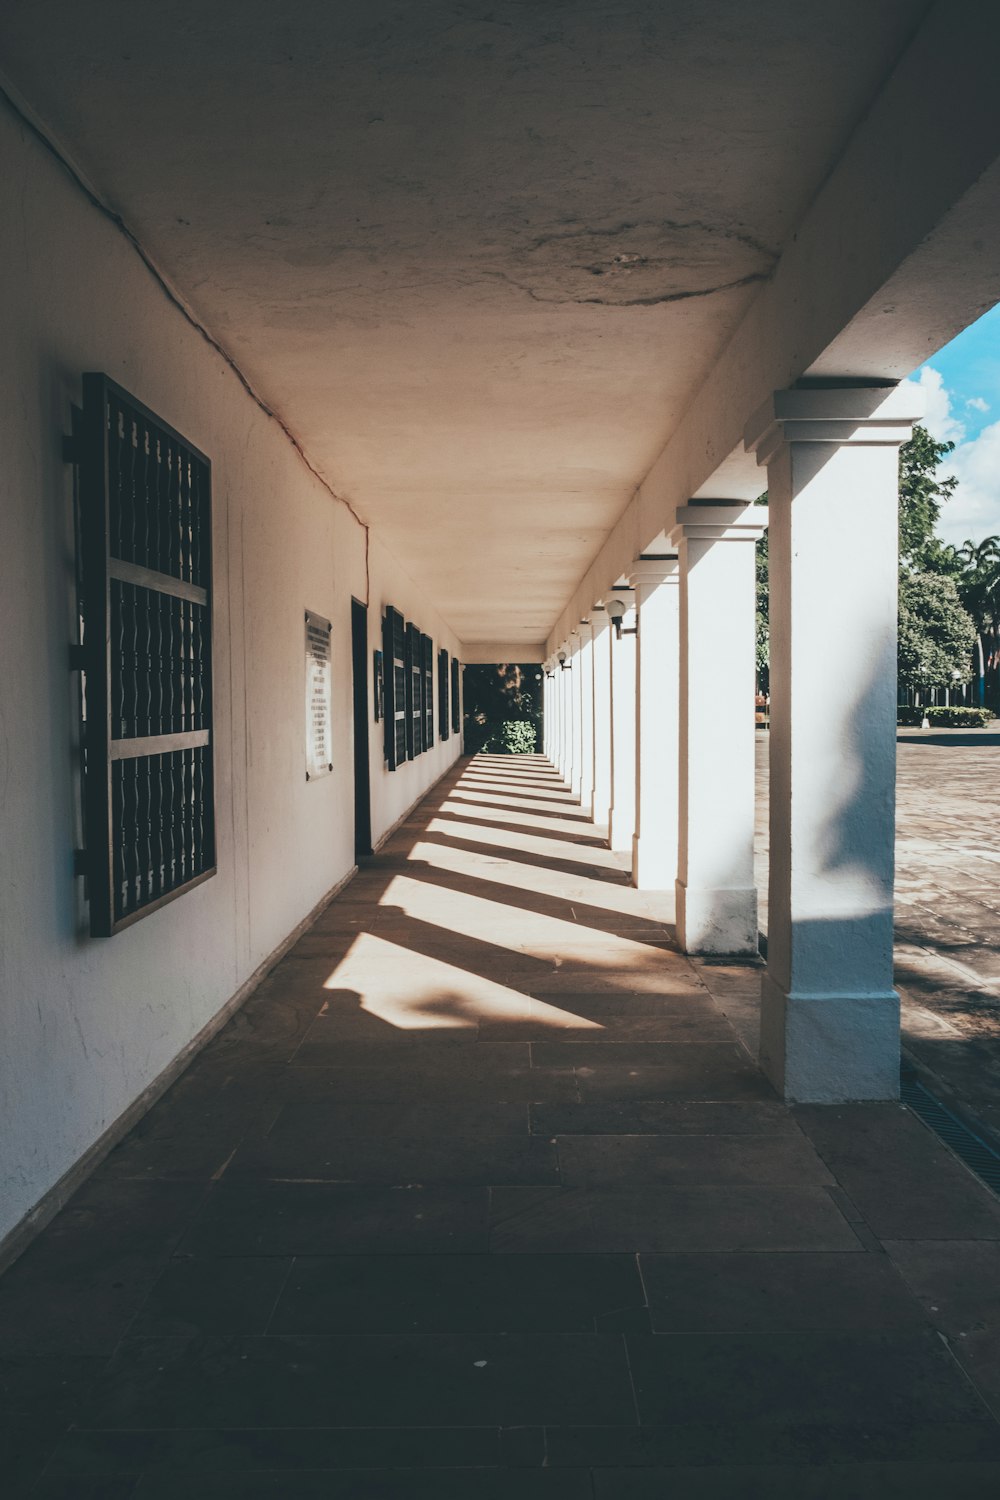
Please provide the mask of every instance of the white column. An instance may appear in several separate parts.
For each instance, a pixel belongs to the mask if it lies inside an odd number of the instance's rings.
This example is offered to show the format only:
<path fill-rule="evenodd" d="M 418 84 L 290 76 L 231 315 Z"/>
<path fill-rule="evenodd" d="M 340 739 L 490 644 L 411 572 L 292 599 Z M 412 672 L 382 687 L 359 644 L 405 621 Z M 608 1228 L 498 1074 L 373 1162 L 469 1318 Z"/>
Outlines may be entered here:
<path fill-rule="evenodd" d="M 612 722 L 611 717 L 611 651 L 614 632 L 603 606 L 595 606 L 592 616 L 593 642 L 594 765 L 592 799 L 594 822 L 605 828 L 610 821 L 611 790 Z"/>
<path fill-rule="evenodd" d="M 678 548 L 680 571 L 679 829 L 676 921 L 679 942 L 686 952 L 706 954 L 756 954 L 758 950 L 757 900 L 753 862 L 755 795 L 755 544 L 767 526 L 767 510 L 744 502 L 705 501 L 680 508 L 671 538 Z"/>
<path fill-rule="evenodd" d="M 636 643 L 634 609 L 630 609 L 623 618 L 621 640 L 615 639 L 613 629 L 611 644 L 612 804 L 609 816 L 609 845 L 614 852 L 628 853 L 632 850 L 636 819 Z M 633 591 L 617 589 L 616 594 L 628 605 L 635 603 Z"/>
<path fill-rule="evenodd" d="M 562 667 L 557 654 L 555 669 L 555 679 L 557 696 L 559 729 L 558 734 L 558 754 L 557 765 L 563 781 L 569 781 L 568 719 L 568 699 L 569 691 L 568 674 Z"/>
<path fill-rule="evenodd" d="M 582 781 L 582 734 L 581 715 L 582 641 L 578 628 L 572 632 L 567 647 L 569 653 L 569 680 L 570 758 L 567 777 L 574 797 L 580 797 Z"/>
<path fill-rule="evenodd" d="M 593 815 L 594 720 L 593 667 L 593 632 L 590 620 L 581 620 L 579 631 L 580 646 L 574 668 L 578 678 L 580 721 L 580 734 L 579 785 L 577 789 L 583 811 L 589 816 Z"/>
<path fill-rule="evenodd" d="M 859 387 L 778 391 L 747 425 L 747 444 L 768 467 L 771 667 L 769 962 L 762 986 L 761 1064 L 787 1100 L 820 1102 L 891 1099 L 898 1096 L 899 1004 L 892 984 L 894 843 L 898 446 L 909 437 L 916 404 L 910 391 Z M 845 541 L 850 547 L 849 567 L 843 565 Z"/>
<path fill-rule="evenodd" d="M 541 749 L 547 759 L 552 760 L 554 750 L 552 681 L 549 675 L 549 667 L 547 661 L 542 664 L 542 710 L 543 724 Z"/>
<path fill-rule="evenodd" d="M 561 737 L 562 744 L 559 753 L 559 769 L 567 786 L 573 786 L 573 653 L 573 643 L 568 640 L 561 649 L 565 657 L 565 667 L 559 662 L 559 701 L 561 705 L 562 722 Z"/>
<path fill-rule="evenodd" d="M 638 888 L 673 892 L 677 873 L 678 751 L 678 563 L 676 557 L 641 558 L 632 568 L 631 581 L 635 589 L 638 632 L 636 656 L 636 826 L 633 840 L 632 883 Z"/>

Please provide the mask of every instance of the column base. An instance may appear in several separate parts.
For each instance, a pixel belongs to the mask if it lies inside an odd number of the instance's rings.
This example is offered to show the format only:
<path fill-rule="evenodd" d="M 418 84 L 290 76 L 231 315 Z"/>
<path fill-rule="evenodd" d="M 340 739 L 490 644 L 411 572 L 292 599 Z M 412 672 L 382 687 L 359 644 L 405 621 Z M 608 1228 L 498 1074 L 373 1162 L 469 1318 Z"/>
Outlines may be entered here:
<path fill-rule="evenodd" d="M 755 887 L 714 889 L 687 886 L 678 879 L 676 886 L 677 934 L 682 950 L 694 954 L 756 955 L 758 951 L 758 927 L 757 894 Z"/>
<path fill-rule="evenodd" d="M 900 1050 L 899 997 L 894 991 L 864 996 L 799 996 L 786 993 L 767 972 L 762 978 L 760 1066 L 788 1103 L 830 1103 L 890 1101 L 898 1099 Z"/>
<path fill-rule="evenodd" d="M 612 807 L 608 813 L 608 840 L 610 849 L 614 852 L 622 854 L 630 854 L 633 848 L 634 834 L 634 817 L 626 818 Z"/>
<path fill-rule="evenodd" d="M 676 866 L 674 860 L 666 861 L 663 856 L 663 841 L 655 841 L 634 835 L 632 842 L 632 884 L 634 888 L 645 890 L 670 891 L 674 888 Z"/>

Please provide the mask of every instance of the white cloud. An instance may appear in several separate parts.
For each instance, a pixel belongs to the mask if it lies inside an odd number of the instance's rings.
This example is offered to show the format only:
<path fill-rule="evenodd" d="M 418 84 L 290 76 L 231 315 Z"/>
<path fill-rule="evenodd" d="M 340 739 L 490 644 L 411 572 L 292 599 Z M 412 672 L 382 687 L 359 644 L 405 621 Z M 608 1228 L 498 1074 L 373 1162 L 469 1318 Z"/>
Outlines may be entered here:
<path fill-rule="evenodd" d="M 984 413 L 990 410 L 990 404 L 981 397 L 976 396 L 967 398 L 966 405 L 971 408 Z"/>
<path fill-rule="evenodd" d="M 941 474 L 954 473 L 960 482 L 952 498 L 943 506 L 939 529 L 944 540 L 956 544 L 968 539 L 979 541 L 986 535 L 1000 534 L 1000 421 L 987 426 L 973 441 L 960 443 L 940 468 Z"/>
<path fill-rule="evenodd" d="M 920 391 L 923 397 L 924 413 L 922 424 L 938 442 L 961 442 L 965 435 L 965 427 L 953 414 L 951 392 L 945 387 L 942 375 L 930 366 L 923 366 L 917 380 L 903 383 Z"/>

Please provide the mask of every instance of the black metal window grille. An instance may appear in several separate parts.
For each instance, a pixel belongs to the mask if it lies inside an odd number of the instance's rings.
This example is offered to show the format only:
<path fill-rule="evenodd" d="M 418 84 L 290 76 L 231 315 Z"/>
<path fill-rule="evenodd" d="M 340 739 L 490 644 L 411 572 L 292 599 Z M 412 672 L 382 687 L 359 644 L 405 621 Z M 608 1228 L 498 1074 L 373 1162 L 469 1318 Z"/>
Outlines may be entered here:
<path fill-rule="evenodd" d="M 433 682 L 433 642 L 429 636 L 421 635 L 422 672 L 423 750 L 430 750 L 434 744 L 434 705 Z"/>
<path fill-rule="evenodd" d="M 393 771 L 407 759 L 407 729 L 406 694 L 407 674 L 405 629 L 402 615 L 393 606 L 387 606 L 383 622 L 384 686 L 384 749 L 388 770 Z"/>
<path fill-rule="evenodd" d="M 109 937 L 215 873 L 211 665 L 211 476 L 209 459 L 104 374 L 86 374 L 68 455 L 78 467 L 77 497 L 82 634 L 78 663 L 84 675 L 84 813 L 86 846 L 81 863 L 86 875 L 91 934 Z"/>
<path fill-rule="evenodd" d="M 444 742 L 449 738 L 450 731 L 449 716 L 449 654 L 445 648 L 440 648 L 438 655 L 438 723 L 440 739 Z"/>
<path fill-rule="evenodd" d="M 460 685 L 460 665 L 457 659 L 452 658 L 451 667 L 451 705 L 452 729 L 455 734 L 459 734 L 461 730 Z"/>
<path fill-rule="evenodd" d="M 413 759 L 422 752 L 422 681 L 421 636 L 416 626 L 407 622 L 405 638 L 407 687 L 406 692 L 407 731 L 406 739 L 407 758 Z"/>

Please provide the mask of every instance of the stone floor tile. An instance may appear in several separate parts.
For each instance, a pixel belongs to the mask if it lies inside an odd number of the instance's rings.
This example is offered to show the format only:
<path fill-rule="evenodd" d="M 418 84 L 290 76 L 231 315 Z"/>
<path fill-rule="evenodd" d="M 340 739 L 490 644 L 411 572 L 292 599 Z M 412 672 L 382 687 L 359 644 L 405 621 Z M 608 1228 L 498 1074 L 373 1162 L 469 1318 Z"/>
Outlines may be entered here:
<path fill-rule="evenodd" d="M 525 1134 L 515 1138 L 441 1133 L 408 1139 L 400 1136 L 315 1136 L 310 1140 L 284 1134 L 248 1141 L 234 1154 L 227 1176 L 380 1184 L 395 1186 L 453 1184 L 488 1186 L 509 1183 L 556 1184 L 561 1178 L 555 1141 Z"/>
<path fill-rule="evenodd" d="M 529 1133 L 529 1105 L 523 1102 L 499 1102 L 481 1099 L 453 1102 L 430 1098 L 384 1101 L 358 1100 L 345 1101 L 328 1089 L 325 1095 L 304 1100 L 287 1100 L 281 1105 L 264 1134 L 271 1139 L 308 1144 L 317 1136 L 326 1138 L 379 1136 L 385 1139 L 400 1135 L 408 1140 L 431 1140 L 438 1136 L 468 1135 L 492 1140 L 521 1138 Z"/>
<path fill-rule="evenodd" d="M 861 1251 L 861 1243 L 822 1187 L 664 1187 L 654 1193 L 636 1187 L 594 1189 L 531 1187 L 496 1187 L 491 1190 L 490 1250 L 500 1253 L 614 1253 L 718 1250 Z"/>
<path fill-rule="evenodd" d="M 129 1336 L 159 1337 L 192 1335 L 201 1332 L 209 1334 L 263 1334 L 291 1268 L 291 1258 L 238 1256 L 205 1260 L 186 1257 L 175 1258 L 165 1267 L 129 1328 Z"/>
<path fill-rule="evenodd" d="M 801 1106 L 793 1114 L 878 1237 L 898 1239 L 1000 1239 L 1000 1202 L 909 1112 L 897 1105 Z"/>
<path fill-rule="evenodd" d="M 439 1256 L 370 1256 L 296 1259 L 269 1326 L 273 1333 L 465 1334 L 592 1333 L 606 1327 L 608 1315 L 645 1308 L 643 1289 L 634 1257 L 609 1255 Z"/>
<path fill-rule="evenodd" d="M 129 1500 L 136 1492 L 139 1477 L 135 1475 L 101 1476 L 87 1478 L 54 1476 L 45 1474 L 31 1491 L 32 1500 Z"/>
<path fill-rule="evenodd" d="M 799 1134 L 798 1129 L 785 1106 L 774 1100 L 711 1103 L 698 1100 L 653 1100 L 632 1099 L 621 1102 L 538 1104 L 529 1106 L 532 1133 L 548 1136 L 585 1135 L 661 1135 L 670 1136 L 759 1135 L 768 1137 Z"/>
<path fill-rule="evenodd" d="M 606 1015 L 596 1020 L 585 1014 L 586 1006 L 568 1012 L 564 1007 L 547 1007 L 544 1015 L 491 1020 L 480 1023 L 479 1032 L 483 1040 L 502 1039 L 540 1044 L 553 1040 L 592 1043 L 607 1049 L 630 1044 L 698 1042 L 724 1042 L 731 1045 L 733 1031 L 723 1015 L 708 1010 L 679 1015 L 642 1015 L 626 1014 Z"/>
<path fill-rule="evenodd" d="M 579 1100 L 581 1091 L 578 1076 L 570 1069 L 480 1066 L 476 1049 L 462 1049 L 464 1066 L 437 1070 L 430 1088 L 426 1077 L 416 1069 L 408 1071 L 397 1068 L 356 1070 L 346 1066 L 334 1067 L 297 1060 L 274 1089 L 280 1098 L 317 1100 L 328 1096 L 344 1101 L 352 1100 L 395 1104 L 403 1101 L 424 1102 L 430 1093 L 441 1103 L 523 1102 L 530 1103 Z"/>
<path fill-rule="evenodd" d="M 592 1500 L 594 1491 L 589 1470 L 524 1470 L 473 1468 L 446 1469 L 357 1469 L 350 1471 L 276 1472 L 231 1476 L 184 1476 L 184 1500 L 257 1500 L 258 1496 L 276 1500 L 389 1500 Z M 142 1479 L 135 1492 L 135 1500 L 176 1500 L 175 1479 L 154 1476 Z"/>
<path fill-rule="evenodd" d="M 1000 1484 L 1000 1465 L 994 1463 L 918 1464 L 904 1462 L 893 1464 L 836 1464 L 830 1467 L 782 1466 L 609 1470 L 594 1470 L 595 1500 L 696 1500 L 793 1500 L 943 1500 L 991 1500 Z"/>
<path fill-rule="evenodd" d="M 328 1470 L 385 1467 L 401 1468 L 490 1467 L 507 1459 L 509 1446 L 498 1426 L 474 1427 L 297 1427 L 275 1428 L 259 1426 L 248 1428 L 158 1428 L 127 1430 L 71 1430 L 65 1435 L 49 1462 L 47 1472 L 54 1476 L 98 1477 L 119 1474 L 172 1475 L 175 1481 L 193 1471 L 205 1475 L 252 1474 L 263 1471 Z"/>
<path fill-rule="evenodd" d="M 1000 1245 L 995 1241 L 899 1241 L 885 1241 L 886 1252 L 923 1308 L 928 1320 L 945 1336 L 956 1359 L 961 1363 L 995 1414 L 1000 1418 Z"/>
<path fill-rule="evenodd" d="M 712 1185 L 717 1184 L 754 1185 L 833 1183 L 831 1175 L 803 1136 L 675 1136 L 589 1135 L 558 1136 L 559 1177 L 566 1187 L 597 1188 L 627 1183 Z"/>
<path fill-rule="evenodd" d="M 718 1423 L 720 1410 L 731 1421 L 782 1427 L 795 1424 L 826 1424 L 841 1426 L 903 1422 L 931 1425 L 937 1422 L 990 1422 L 987 1411 L 932 1328 L 877 1332 L 773 1332 L 737 1334 L 674 1334 L 649 1337 L 627 1335 L 629 1359 L 642 1425 Z"/>
<path fill-rule="evenodd" d="M 277 1256 L 375 1252 L 392 1253 L 464 1253 L 485 1250 L 487 1237 L 488 1189 L 484 1187 L 401 1188 L 304 1182 L 246 1180 L 220 1181 L 197 1223 L 189 1230 L 180 1248 L 185 1254 L 203 1256 Z"/>
<path fill-rule="evenodd" d="M 98 1384 L 78 1425 L 85 1428 L 124 1429 L 211 1427 L 397 1427 L 583 1424 L 603 1418 L 621 1424 L 634 1420 L 635 1409 L 623 1342 L 619 1335 L 481 1335 L 444 1337 L 271 1335 L 262 1338 L 126 1340 Z"/>
<path fill-rule="evenodd" d="M 715 1055 L 706 1055 L 707 1049 L 717 1044 L 682 1044 L 690 1056 L 678 1056 L 672 1064 L 626 1066 L 610 1060 L 582 1063 L 574 1070 L 583 1102 L 631 1100 L 697 1099 L 715 1102 L 773 1098 L 773 1089 L 760 1072 L 734 1048 L 719 1047 Z"/>
<path fill-rule="evenodd" d="M 640 1266 L 655 1333 L 838 1330 L 871 1330 L 921 1326 L 927 1321 L 924 1311 L 886 1256 L 845 1253 L 709 1253 L 640 1256 Z"/>

